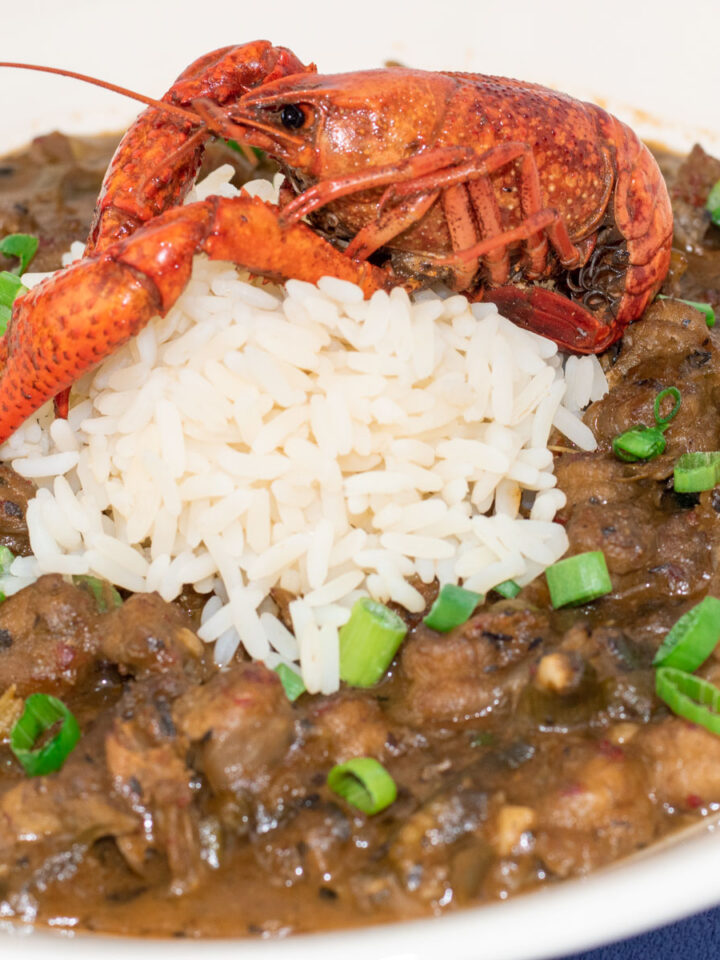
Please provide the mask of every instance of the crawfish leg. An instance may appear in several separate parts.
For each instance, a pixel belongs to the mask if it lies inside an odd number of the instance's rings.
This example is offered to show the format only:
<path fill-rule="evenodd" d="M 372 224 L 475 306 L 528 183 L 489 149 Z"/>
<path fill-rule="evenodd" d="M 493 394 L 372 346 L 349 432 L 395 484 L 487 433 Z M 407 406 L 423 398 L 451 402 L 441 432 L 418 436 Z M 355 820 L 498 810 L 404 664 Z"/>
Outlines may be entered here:
<path fill-rule="evenodd" d="M 193 254 L 203 252 L 213 259 L 235 261 L 256 274 L 279 280 L 291 277 L 313 282 L 328 274 L 359 284 L 366 296 L 394 285 L 391 275 L 368 263 L 351 260 L 302 223 L 280 227 L 278 208 L 244 194 L 234 199 L 212 197 L 205 201 L 169 210 L 124 240 L 53 275 L 16 300 L 6 336 L 0 342 L 0 442 L 4 441 L 28 416 L 139 332 L 155 314 L 163 315 L 172 307 L 190 278 Z"/>
<path fill-rule="evenodd" d="M 510 318 L 517 325 L 553 340 L 562 348 L 572 353 L 583 354 L 597 353 L 606 349 L 622 335 L 624 326 L 616 323 L 605 323 L 602 319 L 579 304 L 558 293 L 539 286 L 527 288 L 509 285 L 489 288 L 483 292 L 482 299 L 495 303 L 502 314 Z"/>
<path fill-rule="evenodd" d="M 422 218 L 439 196 L 439 190 L 431 193 L 406 198 L 396 205 L 381 212 L 376 220 L 369 223 L 358 232 L 346 248 L 346 255 L 356 259 L 365 260 L 374 252 L 387 243 L 400 233 Z"/>
<path fill-rule="evenodd" d="M 282 209 L 281 219 L 282 223 L 293 223 L 334 200 L 358 192 L 381 186 L 390 186 L 381 203 L 381 213 L 385 200 L 392 198 L 393 184 L 409 180 L 413 183 L 427 175 L 429 181 L 435 171 L 450 168 L 473 155 L 470 147 L 439 147 L 422 154 L 414 155 L 401 162 L 377 166 L 333 180 L 326 180 L 312 186 L 296 197 Z M 432 183 L 424 190 L 409 189 L 408 193 L 432 192 L 437 188 Z"/>
<path fill-rule="evenodd" d="M 467 186 L 467 190 L 470 196 L 473 208 L 479 221 L 482 226 L 483 234 L 486 238 L 493 238 L 502 232 L 501 211 L 489 177 L 479 177 L 470 181 Z M 485 257 L 485 264 L 489 282 L 496 285 L 506 283 L 510 274 L 510 256 L 507 246 L 500 246 L 497 250 L 488 252 Z"/>

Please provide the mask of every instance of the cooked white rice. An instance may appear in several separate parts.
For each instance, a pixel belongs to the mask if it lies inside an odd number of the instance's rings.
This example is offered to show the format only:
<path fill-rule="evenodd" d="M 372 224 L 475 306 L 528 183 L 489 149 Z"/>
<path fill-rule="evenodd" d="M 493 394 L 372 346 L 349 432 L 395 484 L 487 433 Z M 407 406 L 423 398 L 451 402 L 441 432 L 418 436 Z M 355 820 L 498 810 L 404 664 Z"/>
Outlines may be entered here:
<path fill-rule="evenodd" d="M 209 596 L 198 635 L 213 644 L 216 662 L 226 664 L 241 643 L 251 657 L 300 669 L 308 690 L 330 692 L 338 688 L 338 632 L 359 595 L 394 601 L 416 613 L 425 601 L 410 581 L 458 583 L 482 593 L 510 577 L 524 585 L 564 554 L 568 544 L 564 528 L 552 520 L 566 498 L 557 490 L 548 438 L 553 425 L 584 450 L 596 444 L 577 412 L 607 389 L 596 358 L 569 358 L 564 370 L 555 345 L 510 323 L 490 304 L 471 304 L 461 296 L 426 291 L 411 300 L 401 288 L 364 301 L 359 288 L 328 276 L 315 285 L 290 280 L 285 289 L 254 282 L 232 265 L 197 257 L 190 283 L 175 307 L 75 386 L 69 421 L 55 420 L 49 403 L 0 448 L 0 456 L 40 487 L 26 514 L 34 558 L 17 558 L 2 589 L 11 593 L 42 573 L 94 574 L 132 591 L 156 590 L 169 602 L 188 584 Z M 282 624 L 268 592 L 277 585 L 298 597 L 290 605 L 293 633 Z M 235 195 L 225 167 L 198 185 L 194 199 L 213 193 Z M 520 508 L 524 491 L 536 494 L 529 515 Z M 262 181 L 253 190 L 272 200 L 274 187 Z"/>

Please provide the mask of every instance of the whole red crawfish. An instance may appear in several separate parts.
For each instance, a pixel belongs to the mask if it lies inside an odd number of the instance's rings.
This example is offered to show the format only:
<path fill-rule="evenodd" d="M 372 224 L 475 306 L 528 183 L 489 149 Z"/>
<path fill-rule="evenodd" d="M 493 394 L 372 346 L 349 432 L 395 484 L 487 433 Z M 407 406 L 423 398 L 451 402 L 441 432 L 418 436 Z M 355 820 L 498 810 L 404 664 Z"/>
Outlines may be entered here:
<path fill-rule="evenodd" d="M 632 130 L 600 108 L 532 84 L 474 74 L 436 73 L 400 68 L 321 76 L 286 50 L 261 41 L 210 53 L 189 67 L 164 98 L 142 114 L 121 143 L 106 176 L 84 258 L 17 300 L 7 334 L 0 345 L 0 440 L 4 439 L 32 412 L 140 330 L 153 315 L 167 313 L 189 281 L 193 254 L 237 262 L 255 273 L 276 279 L 296 278 L 314 282 L 327 273 L 358 283 L 366 295 L 404 283 L 410 290 L 433 280 L 496 303 L 512 319 L 578 353 L 600 352 L 621 336 L 626 325 L 639 317 L 660 286 L 669 266 L 673 219 L 667 191 L 654 159 Z M 264 149 L 279 162 L 287 177 L 279 208 L 245 196 L 232 199 L 215 197 L 179 208 L 198 170 L 204 143 L 214 135 Z"/>

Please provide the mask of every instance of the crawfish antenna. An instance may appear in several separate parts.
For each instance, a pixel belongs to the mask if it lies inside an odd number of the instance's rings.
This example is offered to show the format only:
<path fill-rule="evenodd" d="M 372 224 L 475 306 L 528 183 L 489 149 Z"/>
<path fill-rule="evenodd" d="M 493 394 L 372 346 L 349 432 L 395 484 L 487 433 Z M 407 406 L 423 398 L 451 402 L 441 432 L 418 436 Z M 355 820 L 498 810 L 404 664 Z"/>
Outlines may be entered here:
<path fill-rule="evenodd" d="M 64 69 L 24 63 L 8 62 L 0 62 L 0 67 L 5 67 L 37 71 L 76 79 L 114 92 L 138 101 L 145 104 L 176 115 L 197 124 L 202 122 L 196 114 L 181 107 L 140 94 L 124 87 L 83 74 Z"/>

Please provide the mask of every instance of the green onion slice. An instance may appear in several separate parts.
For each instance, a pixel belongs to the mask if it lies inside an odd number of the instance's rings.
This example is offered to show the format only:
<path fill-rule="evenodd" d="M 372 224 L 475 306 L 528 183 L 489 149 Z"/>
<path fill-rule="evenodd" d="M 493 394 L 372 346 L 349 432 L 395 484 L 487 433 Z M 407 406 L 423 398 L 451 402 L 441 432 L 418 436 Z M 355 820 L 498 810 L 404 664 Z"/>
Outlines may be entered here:
<path fill-rule="evenodd" d="M 698 302 L 675 297 L 671 297 L 666 295 L 658 294 L 657 299 L 665 299 L 674 300 L 678 302 L 683 303 L 696 309 L 704 315 L 707 326 L 711 329 L 715 324 L 715 314 L 711 305 L 704 302 Z"/>
<path fill-rule="evenodd" d="M 683 454 L 676 462 L 674 468 L 674 488 L 676 492 L 686 493 L 691 492 L 700 492 L 712 489 L 720 480 L 720 451 L 712 451 L 710 452 L 692 452 Z"/>
<path fill-rule="evenodd" d="M 15 556 L 9 548 L 5 546 L 0 546 L 0 575 L 3 576 L 9 573 L 12 564 L 15 558 Z"/>
<path fill-rule="evenodd" d="M 553 607 L 557 608 L 572 605 L 578 605 L 594 600 L 613 591 L 612 585 L 603 551 L 592 551 L 573 556 L 560 561 L 548 567 L 545 572 L 547 582 Z"/>
<path fill-rule="evenodd" d="M 506 598 L 512 599 L 518 595 L 523 588 L 513 580 L 506 580 L 496 585 L 493 589 L 495 592 Z"/>
<path fill-rule="evenodd" d="M 653 459 L 662 454 L 666 448 L 666 442 L 663 435 L 671 420 L 676 416 L 681 404 L 681 393 L 675 386 L 662 390 L 655 398 L 653 409 L 656 426 L 652 427 L 641 425 L 633 427 L 614 438 L 612 442 L 613 451 L 618 458 L 627 462 Z M 668 396 L 673 397 L 675 402 L 669 413 L 663 417 L 659 414 L 663 400 Z"/>
<path fill-rule="evenodd" d="M 641 460 L 651 460 L 661 455 L 666 450 L 666 441 L 660 428 L 656 427 L 648 427 L 640 425 L 632 428 L 613 438 L 612 443 L 613 451 L 618 458 L 626 462 L 635 462 Z"/>
<path fill-rule="evenodd" d="M 19 258 L 20 262 L 18 266 L 12 270 L 13 274 L 24 274 L 29 264 L 37 252 L 39 241 L 37 237 L 30 235 L 17 233 L 5 236 L 0 242 L 0 253 L 6 256 Z"/>
<path fill-rule="evenodd" d="M 689 672 L 696 670 L 711 654 L 720 639 L 720 599 L 707 595 L 703 600 L 680 618 L 667 634 L 653 661 L 654 666 L 670 667 Z"/>
<path fill-rule="evenodd" d="M 10 308 L 18 294 L 27 292 L 27 289 L 22 283 L 18 276 L 8 271 L 0 271 L 0 304 Z"/>
<path fill-rule="evenodd" d="M 328 774 L 327 783 L 331 790 L 368 815 L 374 815 L 391 805 L 397 797 L 397 787 L 392 777 L 378 761 L 371 757 L 358 757 L 333 767 Z"/>
<path fill-rule="evenodd" d="M 382 604 L 364 596 L 355 602 L 349 619 L 339 632 L 340 678 L 352 686 L 371 687 L 383 677 L 407 632 L 407 626 L 401 617 Z"/>
<path fill-rule="evenodd" d="M 709 212 L 711 221 L 716 225 L 720 225 L 720 179 L 711 189 L 706 202 L 706 208 Z"/>
<path fill-rule="evenodd" d="M 73 575 L 73 583 L 77 586 L 91 593 L 95 600 L 97 606 L 98 612 L 105 613 L 110 609 L 122 606 L 122 599 L 119 593 L 115 587 L 107 581 L 88 575 Z"/>
<path fill-rule="evenodd" d="M 676 415 L 680 408 L 682 400 L 680 391 L 676 387 L 672 386 L 662 390 L 656 397 L 654 403 L 653 410 L 656 423 L 659 427 L 665 428 Z M 670 411 L 666 416 L 660 417 L 660 410 L 663 400 L 667 397 L 673 397 L 675 402 Z"/>
<path fill-rule="evenodd" d="M 482 595 L 453 584 L 444 584 L 441 589 L 427 616 L 423 620 L 424 624 L 433 630 L 444 633 L 467 622 L 477 606 L 483 599 Z"/>
<path fill-rule="evenodd" d="M 302 677 L 294 670 L 283 663 L 279 663 L 274 669 L 280 680 L 287 696 L 289 701 L 293 702 L 302 694 L 307 691 Z"/>
<path fill-rule="evenodd" d="M 0 334 L 4 334 L 12 314 L 12 306 L 15 298 L 19 295 L 28 291 L 15 274 L 5 271 L 0 271 Z"/>
<path fill-rule="evenodd" d="M 61 701 L 54 697 L 44 694 L 33 694 L 26 698 L 24 712 L 13 726 L 10 736 L 10 748 L 29 776 L 40 776 L 60 770 L 80 738 L 80 731 L 75 717 Z M 44 732 L 55 726 L 58 722 L 62 723 L 58 733 L 44 745 L 36 748 L 35 744 Z"/>
<path fill-rule="evenodd" d="M 699 677 L 671 667 L 662 667 L 656 670 L 656 693 L 670 708 L 674 713 L 716 734 L 720 734 L 720 689 Z"/>

